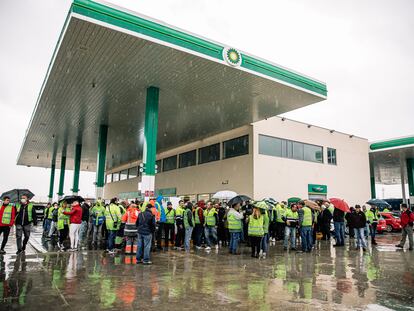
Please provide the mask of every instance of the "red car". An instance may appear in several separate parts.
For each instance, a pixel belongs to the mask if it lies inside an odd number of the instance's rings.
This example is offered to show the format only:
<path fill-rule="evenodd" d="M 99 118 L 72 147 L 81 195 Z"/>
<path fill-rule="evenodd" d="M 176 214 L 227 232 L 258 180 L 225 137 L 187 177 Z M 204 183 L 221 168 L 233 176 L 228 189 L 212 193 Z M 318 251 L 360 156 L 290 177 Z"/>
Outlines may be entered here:
<path fill-rule="evenodd" d="M 400 218 L 394 215 L 390 212 L 391 213 L 385 212 L 387 213 L 380 213 L 380 214 L 384 219 L 386 223 L 386 231 L 389 232 L 396 231 L 400 231 L 401 229 Z"/>
<path fill-rule="evenodd" d="M 380 218 L 378 222 L 377 227 L 376 229 L 378 233 L 382 233 L 387 230 L 387 227 L 386 220 L 382 218 Z"/>

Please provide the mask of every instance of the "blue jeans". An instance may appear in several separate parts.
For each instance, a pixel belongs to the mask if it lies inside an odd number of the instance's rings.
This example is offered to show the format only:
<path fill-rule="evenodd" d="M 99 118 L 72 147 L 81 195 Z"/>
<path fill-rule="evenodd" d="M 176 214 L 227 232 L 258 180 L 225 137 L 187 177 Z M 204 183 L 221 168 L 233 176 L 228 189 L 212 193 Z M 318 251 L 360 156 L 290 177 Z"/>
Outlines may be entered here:
<path fill-rule="evenodd" d="M 313 242 L 312 241 L 312 228 L 311 226 L 307 226 L 305 227 L 301 227 L 300 231 L 302 247 L 302 251 L 306 252 L 307 251 L 311 251 Z"/>
<path fill-rule="evenodd" d="M 370 235 L 372 239 L 375 239 L 376 233 L 377 229 L 376 231 L 377 225 L 379 223 L 372 223 L 372 225 L 371 223 L 369 227 L 370 231 Z"/>
<path fill-rule="evenodd" d="M 217 230 L 215 227 L 211 227 L 207 226 L 205 228 L 205 235 L 206 243 L 210 248 L 211 246 L 211 242 L 213 242 L 215 244 L 217 244 Z M 211 241 L 212 240 L 214 241 Z"/>
<path fill-rule="evenodd" d="M 356 242 L 356 246 L 359 247 L 367 248 L 367 244 L 365 238 L 365 233 L 364 235 L 365 228 L 355 228 L 354 230 L 357 241 Z"/>
<path fill-rule="evenodd" d="M 336 243 L 338 245 L 344 245 L 345 241 L 345 227 L 344 222 L 334 222 L 335 233 Z"/>
<path fill-rule="evenodd" d="M 194 227 L 187 227 L 189 228 L 185 228 L 185 232 L 184 247 L 186 251 L 189 251 L 190 249 L 190 242 L 192 234 L 193 228 Z"/>
<path fill-rule="evenodd" d="M 295 227 L 291 227 L 287 226 L 285 227 L 284 246 L 286 248 L 288 248 L 289 244 L 289 239 L 290 241 L 291 248 L 296 248 L 296 229 Z"/>
<path fill-rule="evenodd" d="M 115 230 L 108 230 L 108 248 L 109 250 L 113 250 L 114 248 L 116 235 L 117 231 Z"/>
<path fill-rule="evenodd" d="M 229 251 L 234 254 L 235 253 L 236 253 L 238 246 L 238 244 L 241 238 L 241 232 L 230 232 L 230 236 Z"/>
<path fill-rule="evenodd" d="M 269 233 L 265 233 L 261 241 L 261 250 L 265 253 L 269 252 L 268 251 L 269 243 Z"/>
<path fill-rule="evenodd" d="M 48 234 L 49 233 L 52 220 L 50 219 L 45 219 L 43 227 L 44 231 L 44 232 Z"/>
<path fill-rule="evenodd" d="M 84 243 L 83 242 L 86 238 L 87 233 L 88 229 L 88 222 L 86 221 L 82 221 L 80 229 L 79 238 L 80 243 Z"/>
<path fill-rule="evenodd" d="M 143 262 L 149 262 L 150 260 L 150 254 L 152 238 L 152 234 L 145 235 L 141 234 L 138 233 L 137 238 L 137 247 L 138 249 L 136 257 L 137 262 L 141 261 L 143 258 Z"/>

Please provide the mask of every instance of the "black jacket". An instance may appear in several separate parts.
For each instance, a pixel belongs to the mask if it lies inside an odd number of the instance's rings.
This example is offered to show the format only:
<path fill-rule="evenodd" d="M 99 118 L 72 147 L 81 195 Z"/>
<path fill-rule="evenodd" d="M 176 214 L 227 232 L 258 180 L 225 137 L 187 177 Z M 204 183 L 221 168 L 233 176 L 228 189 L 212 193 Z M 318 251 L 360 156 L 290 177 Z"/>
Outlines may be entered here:
<path fill-rule="evenodd" d="M 84 221 L 88 222 L 89 220 L 89 213 L 90 205 L 85 202 L 81 205 L 82 209 L 82 221 Z"/>
<path fill-rule="evenodd" d="M 361 211 L 359 212 L 350 213 L 349 222 L 350 220 L 350 226 L 353 228 L 359 229 L 360 228 L 365 228 L 366 224 L 366 218 L 365 213 L 364 213 Z"/>
<path fill-rule="evenodd" d="M 153 234 L 155 231 L 155 218 L 152 212 L 151 213 L 151 209 L 147 208 L 145 211 L 139 214 L 136 222 L 137 230 L 139 234 L 146 235 Z"/>
<path fill-rule="evenodd" d="M 336 222 L 344 222 L 344 217 L 345 213 L 343 211 L 336 208 L 335 207 L 333 214 L 333 221 Z"/>
<path fill-rule="evenodd" d="M 28 204 L 22 205 L 24 204 L 20 204 L 20 209 L 17 213 L 17 207 L 16 209 L 16 213 L 15 224 L 24 226 L 28 225 L 32 223 L 35 225 L 37 225 L 37 216 L 36 211 L 34 207 L 32 207 L 32 222 L 29 221 L 28 212 Z"/>

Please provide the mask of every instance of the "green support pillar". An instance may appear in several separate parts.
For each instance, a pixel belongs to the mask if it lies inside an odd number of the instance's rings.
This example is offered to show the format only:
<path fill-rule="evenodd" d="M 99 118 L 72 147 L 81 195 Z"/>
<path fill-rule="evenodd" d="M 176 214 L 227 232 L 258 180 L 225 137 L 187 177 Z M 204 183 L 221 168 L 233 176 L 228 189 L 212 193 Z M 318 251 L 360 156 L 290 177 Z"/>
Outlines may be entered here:
<path fill-rule="evenodd" d="M 81 157 L 82 145 L 80 144 L 76 144 L 75 150 L 74 167 L 73 187 L 72 190 L 73 195 L 77 195 L 79 191 L 79 183 L 80 171 Z"/>
<path fill-rule="evenodd" d="M 159 92 L 159 88 L 151 86 L 152 87 L 147 88 L 146 99 L 145 121 L 144 134 L 143 161 L 143 174 L 141 182 L 141 188 L 146 199 L 154 195 L 155 185 L 155 175 L 156 149 L 158 125 Z"/>
<path fill-rule="evenodd" d="M 410 204 L 414 204 L 414 159 L 412 158 L 410 158 L 406 160 L 407 171 L 407 175 L 409 192 Z"/>
<path fill-rule="evenodd" d="M 108 125 L 100 125 L 98 141 L 97 167 L 96 178 L 96 199 L 103 198 L 103 189 L 105 182 L 106 155 L 107 141 Z"/>
<path fill-rule="evenodd" d="M 62 155 L 61 161 L 60 176 L 59 184 L 58 197 L 59 201 L 63 196 L 64 192 L 63 193 L 64 185 L 65 174 L 66 160 L 66 156 Z"/>
<path fill-rule="evenodd" d="M 373 166 L 370 166 L 370 177 L 371 193 L 371 197 L 372 199 L 376 198 L 375 180 L 375 172 Z"/>
<path fill-rule="evenodd" d="M 51 166 L 50 182 L 48 198 L 49 198 L 49 202 L 52 203 L 53 199 L 54 182 L 55 174 L 55 163 L 53 162 Z"/>

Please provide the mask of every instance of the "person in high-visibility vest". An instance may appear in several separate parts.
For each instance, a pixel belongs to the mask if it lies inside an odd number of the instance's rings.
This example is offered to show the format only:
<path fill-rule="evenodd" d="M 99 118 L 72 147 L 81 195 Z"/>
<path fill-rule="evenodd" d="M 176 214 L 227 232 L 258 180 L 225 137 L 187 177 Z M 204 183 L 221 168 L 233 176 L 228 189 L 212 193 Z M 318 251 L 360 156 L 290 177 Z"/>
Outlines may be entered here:
<path fill-rule="evenodd" d="M 239 212 L 241 207 L 240 202 L 236 204 L 231 206 L 227 214 L 228 229 L 229 229 L 230 234 L 229 253 L 235 255 L 240 255 L 240 252 L 237 252 L 238 244 L 241 239 L 242 229 L 242 219 L 245 217 Z"/>
<path fill-rule="evenodd" d="M 46 238 L 50 230 L 51 221 L 52 215 L 51 216 L 52 207 L 50 203 L 47 203 L 46 207 L 44 209 L 43 228 L 43 236 Z"/>
<path fill-rule="evenodd" d="M 206 243 L 207 245 L 205 249 L 207 250 L 211 250 L 212 243 L 213 245 L 214 243 L 216 249 L 218 249 L 217 237 L 217 233 L 218 215 L 217 211 L 213 206 L 212 202 L 208 202 L 207 205 L 206 209 L 204 212 L 205 237 Z"/>
<path fill-rule="evenodd" d="M 30 233 L 33 225 L 37 225 L 37 219 L 35 210 L 32 203 L 28 199 L 27 195 L 22 195 L 20 202 L 16 204 L 16 215 L 15 222 L 16 232 L 17 250 L 16 254 L 19 254 L 25 251 L 26 246 L 30 237 Z M 22 244 L 22 237 L 24 234 L 24 239 Z"/>
<path fill-rule="evenodd" d="M 376 245 L 377 244 L 375 239 L 376 235 L 376 231 L 378 223 L 379 217 L 378 211 L 376 207 L 377 206 L 371 206 L 369 210 L 366 212 L 366 216 L 367 222 L 369 225 L 369 229 L 371 237 L 371 243 L 372 245 Z"/>
<path fill-rule="evenodd" d="M 108 231 L 108 244 L 107 251 L 110 255 L 115 253 L 115 242 L 116 234 L 120 226 L 122 217 L 120 209 L 118 204 L 117 203 L 117 198 L 112 198 L 109 205 L 105 208 L 105 217 L 106 227 Z"/>
<path fill-rule="evenodd" d="M 298 224 L 298 218 L 299 218 L 297 210 L 297 205 L 293 203 L 292 202 L 291 207 L 291 208 L 287 210 L 284 218 L 286 223 L 285 232 L 284 246 L 284 250 L 287 250 L 289 246 L 289 240 L 290 242 L 290 250 L 295 251 L 296 251 L 296 228 Z"/>
<path fill-rule="evenodd" d="M 304 202 L 301 201 L 296 204 L 299 206 L 298 214 L 300 233 L 301 237 L 302 249 L 303 252 L 311 252 L 313 244 L 312 239 L 312 230 L 313 220 L 312 213 L 311 209 L 307 206 L 306 206 Z"/>
<path fill-rule="evenodd" d="M 177 208 L 175 212 L 175 220 L 177 228 L 177 233 L 175 237 L 175 249 L 180 250 L 183 245 L 184 241 L 185 232 L 183 220 L 184 208 L 184 202 L 185 201 L 181 200 L 179 201 L 179 205 Z"/>
<path fill-rule="evenodd" d="M 250 239 L 251 249 L 251 255 L 252 257 L 259 258 L 260 249 L 261 243 L 264 233 L 263 224 L 264 226 L 264 218 L 260 212 L 260 208 L 254 205 L 253 204 L 253 209 L 252 213 L 248 218 L 248 235 Z"/>
<path fill-rule="evenodd" d="M 174 235 L 175 227 L 174 228 L 175 220 L 175 211 L 173 207 L 171 202 L 167 202 L 167 206 L 164 211 L 165 215 L 164 232 L 165 246 L 165 250 L 169 250 L 169 242 L 173 243 L 174 239 Z"/>
<path fill-rule="evenodd" d="M 283 202 L 277 204 L 275 209 L 276 209 L 275 229 L 276 233 L 276 240 L 282 240 L 284 239 L 285 223 L 283 219 L 283 216 L 284 218 L 286 212 L 286 208 Z"/>
<path fill-rule="evenodd" d="M 69 232 L 70 217 L 64 214 L 63 212 L 66 211 L 70 211 L 70 207 L 68 205 L 66 201 L 62 201 L 60 206 L 58 210 L 58 217 L 57 226 L 59 238 L 58 245 L 59 250 L 62 251 L 64 250 L 64 242 L 68 236 Z"/>
<path fill-rule="evenodd" d="M 58 213 L 59 205 L 56 201 L 52 206 L 51 209 L 52 221 L 50 227 L 50 228 L 48 235 L 49 240 L 57 230 L 58 217 Z"/>
<path fill-rule="evenodd" d="M 3 238 L 0 250 L 0 254 L 4 254 L 6 253 L 4 249 L 7 243 L 11 227 L 14 225 L 14 222 L 16 214 L 16 210 L 14 206 L 10 203 L 10 199 L 7 195 L 3 199 L 3 203 L 1 207 L 0 208 L 0 235 L 3 234 Z"/>
<path fill-rule="evenodd" d="M 92 228 L 93 228 L 92 233 L 93 231 L 92 238 L 92 243 L 94 246 L 98 243 L 101 243 L 102 237 L 102 228 L 105 221 L 105 207 L 103 204 L 102 200 L 98 199 L 96 203 L 92 208 L 90 212 L 91 216 Z"/>
<path fill-rule="evenodd" d="M 137 206 L 137 205 L 133 203 L 128 206 L 128 207 L 125 214 L 122 217 L 122 222 L 125 224 L 124 229 L 124 236 L 126 236 L 126 241 L 125 250 L 125 254 L 136 253 L 137 248 L 136 241 L 137 235 L 137 231 L 136 222 L 140 211 Z"/>

